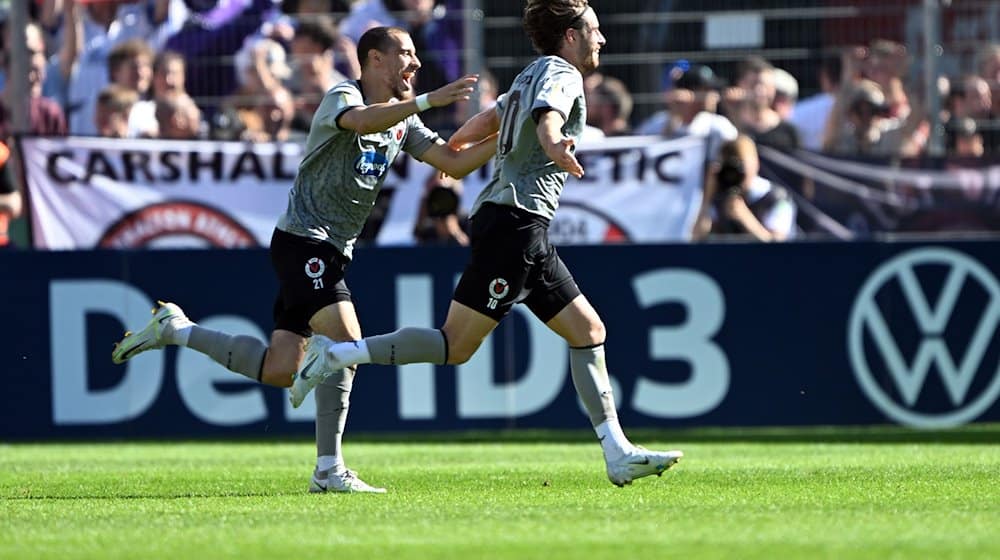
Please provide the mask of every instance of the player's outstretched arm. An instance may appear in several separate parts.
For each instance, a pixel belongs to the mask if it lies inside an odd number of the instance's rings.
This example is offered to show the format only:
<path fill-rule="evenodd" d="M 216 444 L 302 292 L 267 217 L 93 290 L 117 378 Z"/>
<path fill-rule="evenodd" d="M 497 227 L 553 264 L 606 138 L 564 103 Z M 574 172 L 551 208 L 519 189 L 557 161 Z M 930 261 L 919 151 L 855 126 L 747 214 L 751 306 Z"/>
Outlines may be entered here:
<path fill-rule="evenodd" d="M 463 124 L 451 137 L 448 141 L 448 146 L 454 149 L 459 150 L 469 145 L 475 144 L 498 132 L 500 124 L 500 117 L 495 107 L 491 107 L 477 114 Z"/>
<path fill-rule="evenodd" d="M 574 154 L 575 144 L 573 139 L 564 136 L 561 129 L 565 123 L 565 119 L 559 111 L 549 110 L 541 114 L 536 127 L 536 131 L 540 145 L 550 160 L 565 171 L 578 178 L 583 177 L 584 171 Z"/>
<path fill-rule="evenodd" d="M 472 146 L 457 150 L 444 144 L 435 144 L 422 155 L 421 159 L 448 175 L 457 178 L 461 178 L 487 163 L 491 157 L 495 154 L 497 145 L 497 135 L 495 132 Z"/>
<path fill-rule="evenodd" d="M 340 116 L 338 123 L 341 127 L 352 130 L 360 134 L 369 134 L 386 130 L 413 114 L 430 107 L 439 107 L 448 105 L 460 100 L 466 100 L 470 98 L 474 86 L 478 79 L 478 75 L 467 75 L 434 91 L 403 102 L 394 102 L 376 103 L 371 105 L 354 107 Z M 421 107 L 418 101 L 422 98 L 426 101 L 427 106 Z"/>

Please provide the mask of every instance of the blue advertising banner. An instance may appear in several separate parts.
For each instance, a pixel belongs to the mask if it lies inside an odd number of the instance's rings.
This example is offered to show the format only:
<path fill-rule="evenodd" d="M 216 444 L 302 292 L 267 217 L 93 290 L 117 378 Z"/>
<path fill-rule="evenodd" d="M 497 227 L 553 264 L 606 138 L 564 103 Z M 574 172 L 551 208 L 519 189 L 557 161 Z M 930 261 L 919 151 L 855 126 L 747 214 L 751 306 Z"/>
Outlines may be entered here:
<path fill-rule="evenodd" d="M 623 424 L 628 427 L 901 424 L 933 428 L 1000 419 L 1000 258 L 1000 242 L 957 241 L 933 244 L 894 242 L 567 247 L 559 251 L 608 327 L 607 356 Z M 291 409 L 283 390 L 258 386 L 186 348 L 144 353 L 121 367 L 111 363 L 110 352 L 124 329 L 144 326 L 157 299 L 180 303 L 192 319 L 212 328 L 268 337 L 275 284 L 265 250 L 193 250 L 0 253 L 0 291 L 5 299 L 0 366 L 7 387 L 0 397 L 0 440 L 89 437 L 179 437 L 311 433 L 314 405 L 311 398 L 299 409 Z M 355 385 L 348 428 L 354 432 L 516 427 L 584 428 L 588 425 L 571 384 L 566 344 L 520 307 L 505 320 L 469 363 L 458 366 L 361 366 Z M 358 251 L 347 275 L 365 333 L 374 334 L 405 326 L 440 326 L 466 255 L 464 248 L 368 248 Z"/>

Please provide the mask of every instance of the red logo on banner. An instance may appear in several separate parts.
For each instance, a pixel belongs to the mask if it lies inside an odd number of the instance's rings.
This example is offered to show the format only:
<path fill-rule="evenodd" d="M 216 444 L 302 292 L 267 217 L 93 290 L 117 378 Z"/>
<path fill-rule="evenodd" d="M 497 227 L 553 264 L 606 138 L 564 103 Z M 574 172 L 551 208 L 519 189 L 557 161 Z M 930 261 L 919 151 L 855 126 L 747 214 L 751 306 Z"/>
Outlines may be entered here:
<path fill-rule="evenodd" d="M 184 245 L 180 241 L 185 238 L 198 245 L 221 248 L 246 248 L 259 246 L 253 234 L 230 216 L 214 208 L 193 202 L 180 202 L 174 201 L 155 204 L 141 208 L 126 215 L 107 229 L 100 238 L 99 248 L 140 248 L 154 246 L 160 241 L 171 240 L 170 246 Z"/>

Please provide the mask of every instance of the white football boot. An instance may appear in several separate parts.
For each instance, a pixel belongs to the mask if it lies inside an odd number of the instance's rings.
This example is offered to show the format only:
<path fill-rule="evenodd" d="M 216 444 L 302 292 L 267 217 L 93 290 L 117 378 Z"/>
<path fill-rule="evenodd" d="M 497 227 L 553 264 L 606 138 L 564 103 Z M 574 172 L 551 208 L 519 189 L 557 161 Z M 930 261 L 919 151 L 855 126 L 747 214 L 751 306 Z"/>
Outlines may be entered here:
<path fill-rule="evenodd" d="M 615 460 L 607 462 L 607 474 L 610 481 L 617 486 L 622 487 L 630 484 L 636 479 L 654 474 L 658 476 L 678 462 L 683 455 L 681 451 L 674 450 L 665 452 L 651 451 L 636 445 L 632 450 Z"/>
<path fill-rule="evenodd" d="M 305 354 L 298 370 L 293 378 L 293 383 L 289 390 L 289 400 L 294 408 L 298 408 L 310 391 L 329 377 L 333 373 L 355 364 L 339 360 L 330 351 L 330 347 L 334 342 L 326 336 L 314 334 L 307 342 Z"/>
<path fill-rule="evenodd" d="M 380 494 L 388 492 L 385 488 L 374 487 L 357 477 L 357 473 L 348 469 L 337 471 L 332 470 L 326 471 L 314 471 L 310 483 L 309 492 L 314 493 L 334 492 L 353 493 L 376 493 Z"/>
<path fill-rule="evenodd" d="M 136 355 L 148 350 L 161 349 L 165 346 L 164 333 L 169 329 L 175 330 L 193 324 L 186 316 L 180 307 L 173 303 L 158 302 L 159 307 L 152 310 L 153 317 L 143 329 L 137 332 L 126 332 L 122 340 L 115 344 L 112 354 L 112 361 L 116 364 L 122 364 Z"/>

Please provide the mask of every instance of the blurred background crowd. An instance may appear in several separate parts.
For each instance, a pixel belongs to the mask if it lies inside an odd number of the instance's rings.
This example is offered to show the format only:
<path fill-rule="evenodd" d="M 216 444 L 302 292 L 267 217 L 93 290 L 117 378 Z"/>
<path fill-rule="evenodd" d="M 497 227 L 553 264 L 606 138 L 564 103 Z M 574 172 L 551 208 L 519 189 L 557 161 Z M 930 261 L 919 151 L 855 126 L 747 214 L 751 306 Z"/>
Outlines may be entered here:
<path fill-rule="evenodd" d="M 707 139 L 709 158 L 705 189 L 710 203 L 694 237 L 729 229 L 763 240 L 795 237 L 795 206 L 783 191 L 759 183 L 757 148 L 766 147 L 788 153 L 803 149 L 832 156 L 889 160 L 905 158 L 963 158 L 983 162 L 1000 151 L 1000 2 L 875 1 L 841 0 L 738 2 L 666 0 L 624 0 L 615 2 L 593 1 L 608 40 L 600 71 L 586 78 L 588 113 L 587 142 L 621 135 L 700 136 Z M 323 93 L 339 81 L 359 76 L 356 40 L 371 25 L 398 25 L 410 31 L 421 61 L 417 91 L 428 91 L 471 71 L 483 75 L 473 102 L 426 112 L 423 120 L 445 136 L 478 109 L 490 106 L 532 54 L 519 23 L 520 2 L 452 0 L 23 0 L 29 3 L 23 31 L 15 32 L 6 16 L 0 40 L 0 137 L 15 133 L 133 138 L 245 140 L 252 142 L 295 142 L 303 140 Z M 417 238 L 444 229 L 446 241 L 463 243 L 460 219 L 443 226 L 422 215 Z M 811 182 L 800 176 L 784 186 L 808 198 Z M 768 209 L 747 226 L 742 218 L 764 198 Z M 29 109 L 25 115 L 12 108 L 11 95 Z M 10 0 L 0 3 L 0 12 L 10 13 Z M 433 184 L 430 190 L 461 187 Z M 16 92 L 27 92 L 27 106 Z"/>

